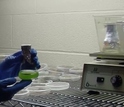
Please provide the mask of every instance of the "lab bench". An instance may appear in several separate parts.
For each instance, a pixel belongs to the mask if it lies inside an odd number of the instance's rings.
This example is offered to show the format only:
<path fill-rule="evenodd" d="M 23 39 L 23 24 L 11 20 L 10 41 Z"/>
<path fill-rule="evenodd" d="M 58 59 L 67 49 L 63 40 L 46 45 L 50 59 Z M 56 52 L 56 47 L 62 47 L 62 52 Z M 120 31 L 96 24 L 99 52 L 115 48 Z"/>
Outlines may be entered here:
<path fill-rule="evenodd" d="M 80 90 L 80 86 L 81 82 L 79 81 L 75 81 L 77 82 L 70 82 L 70 88 L 66 90 L 57 91 L 53 91 L 48 94 L 44 95 L 34 96 L 30 95 L 26 97 L 16 98 L 14 98 L 10 101 L 5 102 L 1 103 L 0 107 L 124 107 L 124 95 L 111 93 L 107 92 L 100 92 L 100 94 L 96 95 L 91 95 L 87 94 L 87 91 L 89 90 Z"/>

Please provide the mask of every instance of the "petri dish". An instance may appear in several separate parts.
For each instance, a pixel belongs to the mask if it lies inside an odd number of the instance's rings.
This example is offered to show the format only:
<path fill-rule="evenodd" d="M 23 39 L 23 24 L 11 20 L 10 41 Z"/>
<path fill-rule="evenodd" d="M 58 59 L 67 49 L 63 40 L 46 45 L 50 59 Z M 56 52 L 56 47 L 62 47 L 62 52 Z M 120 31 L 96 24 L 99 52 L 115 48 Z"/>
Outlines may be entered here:
<path fill-rule="evenodd" d="M 31 83 L 30 87 L 31 86 L 46 86 L 47 83 Z"/>
<path fill-rule="evenodd" d="M 63 81 L 76 81 L 80 80 L 81 76 L 80 75 L 72 74 L 64 74 L 58 78 L 60 79 L 58 80 Z"/>
<path fill-rule="evenodd" d="M 33 80 L 31 84 L 31 86 L 45 86 L 51 82 L 54 82 L 52 80 L 48 80 L 40 82 L 35 80 Z"/>
<path fill-rule="evenodd" d="M 69 69 L 74 67 L 72 66 L 67 66 L 61 65 L 63 66 L 57 66 L 57 71 L 64 72 L 69 72 Z"/>
<path fill-rule="evenodd" d="M 46 85 L 53 91 L 61 90 L 65 90 L 69 88 L 70 84 L 67 82 L 52 82 Z"/>
<path fill-rule="evenodd" d="M 69 73 L 80 74 L 83 72 L 83 69 L 79 68 L 70 68 L 69 71 Z"/>
<path fill-rule="evenodd" d="M 47 71 L 42 70 L 40 71 L 39 69 L 38 73 L 39 71 L 39 76 L 46 75 L 50 74 L 49 73 L 48 69 Z"/>
<path fill-rule="evenodd" d="M 35 70 L 21 70 L 19 73 L 19 78 L 23 80 L 30 80 L 38 77 L 39 75 L 39 73 Z"/>
<path fill-rule="evenodd" d="M 13 96 L 16 97 L 20 97 L 18 98 L 22 97 L 26 97 L 29 96 L 29 91 L 25 89 L 24 89 L 20 91 Z"/>
<path fill-rule="evenodd" d="M 39 70 L 40 71 L 41 71 L 44 70 L 42 71 L 48 70 L 48 65 L 46 63 L 42 63 L 40 64 L 41 66 Z"/>
<path fill-rule="evenodd" d="M 56 74 L 51 74 L 47 75 L 43 75 L 38 77 L 38 81 L 41 82 L 45 82 L 43 81 L 50 80 L 55 81 L 59 80 L 59 76 Z"/>
<path fill-rule="evenodd" d="M 29 95 L 38 96 L 42 95 L 49 94 L 51 90 L 50 89 L 48 86 L 31 86 L 27 88 L 28 89 L 25 89 L 29 91 Z"/>
<path fill-rule="evenodd" d="M 63 72 L 59 72 L 55 70 L 49 70 L 49 74 L 52 75 L 58 75 L 58 76 L 62 75 Z"/>

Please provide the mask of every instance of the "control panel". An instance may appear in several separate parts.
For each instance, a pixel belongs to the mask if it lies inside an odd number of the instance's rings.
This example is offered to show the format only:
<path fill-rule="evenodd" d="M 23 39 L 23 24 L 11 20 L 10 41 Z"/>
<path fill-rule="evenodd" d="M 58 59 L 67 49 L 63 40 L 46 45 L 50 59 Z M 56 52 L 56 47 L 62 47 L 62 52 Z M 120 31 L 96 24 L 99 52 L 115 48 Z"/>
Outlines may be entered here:
<path fill-rule="evenodd" d="M 81 89 L 85 89 L 98 90 L 108 91 L 119 92 L 124 92 L 124 65 L 110 64 L 103 64 L 89 63 L 85 63 L 84 65 L 81 84 Z"/>

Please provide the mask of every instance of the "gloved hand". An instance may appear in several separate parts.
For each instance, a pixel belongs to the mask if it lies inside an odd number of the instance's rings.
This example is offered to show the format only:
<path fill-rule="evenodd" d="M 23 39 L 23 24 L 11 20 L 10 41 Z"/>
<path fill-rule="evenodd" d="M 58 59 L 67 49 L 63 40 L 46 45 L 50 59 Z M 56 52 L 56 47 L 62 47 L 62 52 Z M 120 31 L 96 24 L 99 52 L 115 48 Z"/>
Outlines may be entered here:
<path fill-rule="evenodd" d="M 31 80 L 27 81 L 22 81 L 18 83 L 15 84 L 13 83 L 17 82 L 16 81 L 16 79 L 14 78 L 6 78 L 8 79 L 0 80 L 0 103 L 1 101 L 5 101 L 9 100 L 19 91 L 30 84 L 31 82 Z M 11 86 L 12 87 L 7 87 L 10 85 L 11 85 L 13 84 L 15 85 Z"/>
<path fill-rule="evenodd" d="M 17 52 L 12 55 L 7 57 L 0 65 L 0 80 L 12 77 L 14 77 L 18 76 L 19 71 L 21 70 L 19 69 L 39 69 L 40 67 L 40 62 L 39 64 L 36 50 L 32 49 L 31 50 L 30 54 L 31 52 L 31 60 L 33 64 L 34 65 L 27 63 L 29 62 L 25 62 L 23 65 L 22 63 L 24 59 L 22 52 L 22 51 Z"/>
<path fill-rule="evenodd" d="M 24 61 L 26 62 L 22 65 L 22 63 L 24 59 L 22 52 L 22 51 L 17 52 L 12 55 L 7 57 L 4 61 L 0 63 L 0 102 L 2 101 L 6 101 L 11 99 L 14 95 L 16 93 L 20 90 L 22 89 L 31 83 L 31 80 L 27 81 L 28 80 L 24 81 L 24 80 L 17 83 L 16 83 L 16 80 L 14 77 L 17 77 L 20 70 L 20 65 L 21 67 L 21 69 L 39 69 L 40 67 L 40 62 L 39 64 L 36 50 L 32 49 L 31 48 L 30 54 L 31 52 L 31 60 L 33 64 L 34 65 L 27 63 L 29 62 Z M 6 87 L 9 85 L 15 84 L 13 83 L 15 83 L 17 84 L 13 85 L 12 87 Z"/>

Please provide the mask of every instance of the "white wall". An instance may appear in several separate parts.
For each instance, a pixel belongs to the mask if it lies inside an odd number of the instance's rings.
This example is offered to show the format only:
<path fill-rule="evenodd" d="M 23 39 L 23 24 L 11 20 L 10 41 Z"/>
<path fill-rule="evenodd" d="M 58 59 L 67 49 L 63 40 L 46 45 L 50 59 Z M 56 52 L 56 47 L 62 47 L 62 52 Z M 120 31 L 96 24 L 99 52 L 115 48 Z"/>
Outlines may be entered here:
<path fill-rule="evenodd" d="M 94 19 L 93 15 L 105 14 L 120 15 L 124 13 L 124 1 L 122 0 L 0 0 L 0 53 L 11 53 L 15 52 L 20 49 L 21 44 L 25 43 L 29 43 L 33 45 L 31 46 L 36 49 L 38 52 L 39 59 L 41 63 L 46 63 L 53 66 L 62 65 L 73 65 L 77 67 L 82 67 L 83 63 L 89 61 L 91 61 L 95 58 L 91 57 L 90 58 L 88 54 L 94 52 L 99 51 L 98 40 L 96 32 Z"/>

